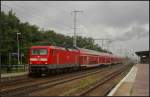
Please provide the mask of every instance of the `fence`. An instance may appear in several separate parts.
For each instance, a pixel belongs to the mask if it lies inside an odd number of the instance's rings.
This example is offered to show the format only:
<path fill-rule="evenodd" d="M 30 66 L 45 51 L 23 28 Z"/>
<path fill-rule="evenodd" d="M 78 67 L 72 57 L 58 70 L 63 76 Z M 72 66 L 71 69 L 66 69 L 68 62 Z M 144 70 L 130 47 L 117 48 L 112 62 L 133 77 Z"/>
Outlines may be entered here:
<path fill-rule="evenodd" d="M 23 72 L 28 71 L 28 66 L 29 68 L 28 64 L 23 64 L 25 65 L 21 64 L 23 65 L 1 65 L 1 73 L 10 73 L 19 72 Z"/>

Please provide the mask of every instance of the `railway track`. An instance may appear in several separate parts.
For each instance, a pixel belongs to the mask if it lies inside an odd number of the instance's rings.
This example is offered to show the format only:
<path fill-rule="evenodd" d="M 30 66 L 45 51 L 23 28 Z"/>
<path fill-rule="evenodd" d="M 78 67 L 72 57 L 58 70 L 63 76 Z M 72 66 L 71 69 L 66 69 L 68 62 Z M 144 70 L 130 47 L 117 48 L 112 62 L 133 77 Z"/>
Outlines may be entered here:
<path fill-rule="evenodd" d="M 101 92 L 97 95 L 94 95 L 95 96 L 106 96 L 110 91 L 117 83 L 116 81 L 113 85 L 111 82 L 111 81 L 115 80 L 115 77 L 116 79 L 119 75 L 121 78 L 116 80 L 121 80 L 122 77 L 126 75 L 126 74 L 129 70 L 130 67 L 128 66 L 125 67 L 115 71 L 112 73 L 108 74 L 104 76 L 98 80 L 97 81 L 95 84 L 87 88 L 82 91 L 75 94 L 73 95 L 78 96 L 93 96 L 94 93 L 95 91 L 95 94 L 97 93 L 96 92 L 101 91 L 103 92 Z M 103 88 L 106 87 L 108 88 Z M 98 89 L 99 87 L 99 91 Z"/>
<path fill-rule="evenodd" d="M 1 88 L 10 86 L 18 84 L 23 83 L 34 81 L 34 79 L 27 76 L 20 78 L 16 78 L 12 80 L 12 79 L 7 80 L 9 81 L 2 81 L 1 84 Z"/>
<path fill-rule="evenodd" d="M 3 88 L 6 87 L 4 88 L 9 87 L 7 88 L 14 86 L 15 84 L 15 86 L 20 84 L 27 83 L 35 82 L 36 80 L 40 80 L 44 79 L 44 80 L 48 78 L 48 79 L 51 78 L 56 77 L 62 75 L 63 76 L 67 74 L 65 73 L 64 73 L 57 75 L 58 74 L 53 75 L 40 78 L 41 77 L 33 77 L 35 78 L 30 77 L 27 75 L 16 77 L 6 78 L 2 78 L 1 81 L 0 85 L 1 83 L 1 88 Z M 73 73 L 75 72 L 71 72 L 69 73 Z M 78 72 L 80 72 L 79 70 Z"/>
<path fill-rule="evenodd" d="M 103 68 L 105 69 L 102 69 L 95 71 L 95 69 L 91 70 L 92 71 L 83 72 L 83 71 L 79 73 L 73 74 L 66 76 L 62 76 L 54 79 L 50 79 L 48 80 L 47 78 L 47 81 L 37 83 L 31 84 L 25 86 L 17 87 L 19 88 L 7 89 L 2 89 L 1 94 L 2 95 L 6 96 L 5 95 L 9 96 L 12 95 L 10 96 L 21 95 L 25 95 L 35 91 L 42 90 L 56 85 L 68 82 L 74 80 L 85 77 L 91 75 L 98 73 L 103 72 L 109 69 L 107 68 Z M 111 66 L 115 68 L 116 67 L 118 66 Z"/>
<path fill-rule="evenodd" d="M 53 79 L 54 79 L 61 76 L 69 76 L 74 73 L 75 75 L 78 74 L 82 73 L 83 71 L 88 72 L 92 71 L 90 70 L 92 69 L 83 69 L 85 70 L 74 72 L 69 72 L 69 74 L 65 73 L 57 74 L 52 75 L 43 77 L 34 77 L 34 78 L 27 76 L 19 76 L 19 78 L 14 77 L 16 78 L 11 78 L 11 81 L 10 79 L 7 81 L 1 81 L 1 88 L 4 90 L 8 88 L 15 87 L 19 87 L 23 85 L 21 84 L 29 84 L 34 82 L 35 83 L 41 81 L 39 82 L 43 82 L 50 79 L 50 80 Z M 94 70 L 102 68 L 106 68 L 104 67 L 100 67 L 98 68 L 94 68 Z"/>

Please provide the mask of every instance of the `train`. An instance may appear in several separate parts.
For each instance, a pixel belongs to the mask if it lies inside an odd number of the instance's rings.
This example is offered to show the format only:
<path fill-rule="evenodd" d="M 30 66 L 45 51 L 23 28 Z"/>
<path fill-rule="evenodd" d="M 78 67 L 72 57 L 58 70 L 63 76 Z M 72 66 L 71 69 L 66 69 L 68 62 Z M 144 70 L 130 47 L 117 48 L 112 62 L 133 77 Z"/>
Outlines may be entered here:
<path fill-rule="evenodd" d="M 102 65 L 106 65 L 121 64 L 123 61 L 123 57 L 117 55 L 106 53 L 96 51 L 83 48 L 68 48 L 55 46 L 49 45 L 51 46 L 32 46 L 29 50 L 29 74 L 31 75 L 35 75 L 48 74 L 52 72 L 61 70 L 63 70 L 61 71 L 70 69 L 73 70 L 73 69 L 75 70 L 83 68 L 87 68 L 96 67 Z"/>

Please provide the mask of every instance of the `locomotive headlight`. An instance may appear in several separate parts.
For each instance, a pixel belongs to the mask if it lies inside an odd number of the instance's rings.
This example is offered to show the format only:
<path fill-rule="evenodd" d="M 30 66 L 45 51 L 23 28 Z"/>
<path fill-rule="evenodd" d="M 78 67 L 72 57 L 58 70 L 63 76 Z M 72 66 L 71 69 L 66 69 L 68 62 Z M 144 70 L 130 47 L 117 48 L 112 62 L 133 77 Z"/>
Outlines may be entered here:
<path fill-rule="evenodd" d="M 30 58 L 30 61 L 37 61 L 37 58 Z"/>
<path fill-rule="evenodd" d="M 47 61 L 49 59 L 45 58 L 40 58 L 40 61 Z"/>

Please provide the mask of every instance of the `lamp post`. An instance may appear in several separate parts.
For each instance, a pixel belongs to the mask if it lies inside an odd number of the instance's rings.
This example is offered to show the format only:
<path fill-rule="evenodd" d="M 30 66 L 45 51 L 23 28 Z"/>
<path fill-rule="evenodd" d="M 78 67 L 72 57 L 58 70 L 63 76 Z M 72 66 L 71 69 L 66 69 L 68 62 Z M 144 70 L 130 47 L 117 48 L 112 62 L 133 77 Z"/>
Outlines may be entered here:
<path fill-rule="evenodd" d="M 20 63 L 20 57 L 18 56 L 20 56 L 19 52 L 20 54 L 19 47 L 19 35 L 22 33 L 17 33 L 17 42 L 18 54 L 17 53 L 18 57 L 18 66 Z"/>

